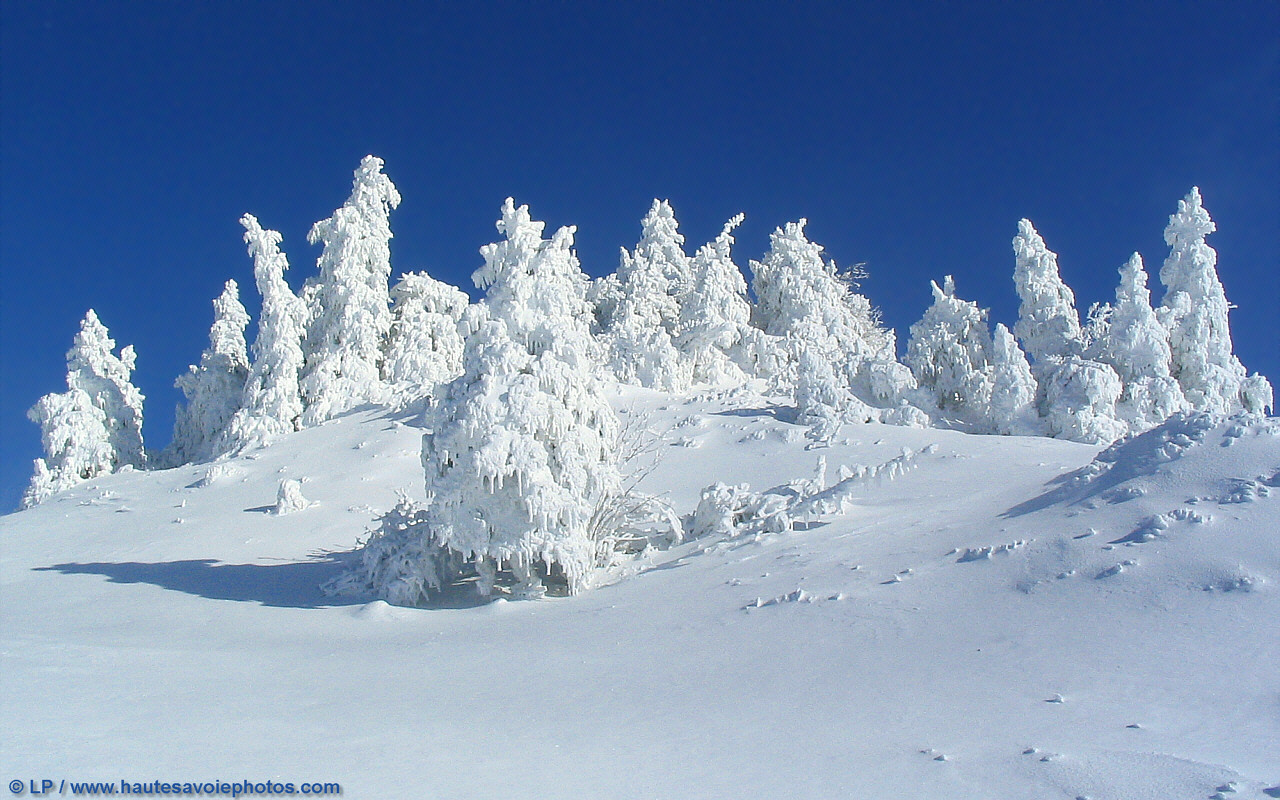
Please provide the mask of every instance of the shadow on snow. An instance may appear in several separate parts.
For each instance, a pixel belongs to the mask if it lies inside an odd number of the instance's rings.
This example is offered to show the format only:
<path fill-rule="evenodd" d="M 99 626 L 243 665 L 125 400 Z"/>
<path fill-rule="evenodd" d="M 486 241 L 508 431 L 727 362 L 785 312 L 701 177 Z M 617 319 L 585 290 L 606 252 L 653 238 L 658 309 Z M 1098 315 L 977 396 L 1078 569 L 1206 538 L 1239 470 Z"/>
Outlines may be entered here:
<path fill-rule="evenodd" d="M 133 562 L 111 563 L 68 563 L 36 568 L 37 571 L 55 571 L 67 575 L 85 574 L 105 576 L 111 583 L 128 584 L 144 583 L 209 599 L 259 603 L 266 606 L 294 608 L 317 608 L 360 604 L 360 598 L 330 597 L 320 590 L 320 585 L 341 573 L 348 563 L 336 555 L 323 555 L 307 561 L 275 564 L 225 564 L 212 559 L 199 559 L 153 563 Z"/>

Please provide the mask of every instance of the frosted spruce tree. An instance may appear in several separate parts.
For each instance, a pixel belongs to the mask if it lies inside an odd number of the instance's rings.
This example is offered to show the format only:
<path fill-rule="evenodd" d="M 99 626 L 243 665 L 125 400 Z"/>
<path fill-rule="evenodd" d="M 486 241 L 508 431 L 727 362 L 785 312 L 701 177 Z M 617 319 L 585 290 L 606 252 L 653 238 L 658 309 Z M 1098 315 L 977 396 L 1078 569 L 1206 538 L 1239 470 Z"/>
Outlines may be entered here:
<path fill-rule="evenodd" d="M 987 314 L 976 303 L 956 298 L 954 279 L 946 275 L 942 288 L 932 281 L 933 302 L 918 322 L 912 325 L 904 361 L 911 370 L 919 386 L 920 394 L 928 398 L 929 410 L 957 416 L 972 424 L 986 417 L 991 398 L 992 342 L 987 323 Z"/>
<path fill-rule="evenodd" d="M 539 597 L 548 578 L 562 579 L 572 593 L 588 586 L 590 572 L 607 556 L 597 522 L 619 492 L 616 418 L 595 381 L 596 348 L 590 332 L 591 307 L 586 300 L 587 281 L 572 250 L 574 227 L 561 228 L 549 241 L 542 238 L 544 223 L 532 221 L 527 208 L 507 199 L 498 226 L 506 240 L 481 248 L 485 264 L 472 276 L 477 286 L 488 291 L 485 301 L 468 311 L 463 375 L 445 386 L 440 400 L 428 414 L 422 454 L 427 490 L 426 512 L 416 517 L 404 508 L 402 532 L 384 530 L 365 547 L 366 578 L 383 598 L 421 602 L 427 590 L 441 586 L 464 560 L 475 565 L 483 593 L 491 591 L 501 569 L 511 571 L 514 596 Z"/>
<path fill-rule="evenodd" d="M 1206 236 L 1217 229 L 1203 205 L 1198 187 L 1194 187 L 1185 199 L 1181 200 L 1163 235 L 1171 250 L 1160 271 L 1160 279 L 1167 289 L 1158 315 L 1169 333 L 1172 371 L 1192 409 L 1217 413 L 1231 413 L 1242 408 L 1258 413 L 1271 404 L 1271 386 L 1260 374 L 1246 379 L 1246 369 L 1233 354 L 1228 319 L 1229 305 L 1216 271 L 1217 253 L 1206 242 Z"/>
<path fill-rule="evenodd" d="M 352 195 L 330 218 L 316 223 L 308 235 L 309 243 L 323 243 L 323 252 L 318 262 L 319 274 L 309 282 L 304 294 L 309 304 L 309 322 L 306 336 L 305 359 L 300 385 L 304 404 L 303 425 L 314 425 L 364 402 L 385 402 L 389 394 L 381 379 L 382 357 L 391 322 L 389 284 L 391 272 L 389 242 L 392 237 L 388 215 L 402 200 L 392 182 L 382 172 L 383 160 L 367 155 L 355 172 Z"/>
<path fill-rule="evenodd" d="M 41 426 L 45 457 L 36 461 L 33 479 L 23 498 L 23 508 L 35 505 L 53 494 L 88 479 L 126 466 L 141 467 L 146 464 L 141 430 L 143 418 L 143 396 L 130 381 L 137 359 L 132 346 L 125 346 L 117 357 L 113 352 L 115 344 L 93 310 L 87 312 L 68 354 L 67 392 L 43 396 L 28 413 L 29 418 Z"/>
<path fill-rule="evenodd" d="M 1020 300 L 1019 317 L 1013 331 L 1023 345 L 1024 350 L 1039 370 L 1052 363 L 1050 359 L 1079 355 L 1083 347 L 1082 332 L 1073 292 L 1060 278 L 1056 254 L 1048 249 L 1043 239 L 1028 219 L 1021 219 L 1018 224 L 1018 233 L 1013 242 L 1016 259 L 1014 282 Z"/>
<path fill-rule="evenodd" d="M 776 339 L 750 326 L 751 306 L 747 296 L 747 285 L 740 269 L 732 260 L 733 230 L 741 224 L 745 216 L 739 214 L 728 221 L 717 238 L 699 249 L 692 260 L 692 285 L 683 305 L 677 347 L 693 364 L 693 381 L 720 386 L 737 386 L 753 375 L 770 379 L 782 366 Z"/>
<path fill-rule="evenodd" d="M 1038 417 L 1035 406 L 1037 385 L 1026 357 L 1011 331 L 1001 323 L 996 323 L 992 337 L 989 380 L 990 386 L 990 398 L 986 412 L 988 426 L 993 432 L 1006 435 L 1039 435 L 1043 433 L 1043 427 Z"/>
<path fill-rule="evenodd" d="M 391 290 L 392 316 L 383 368 L 383 379 L 389 383 L 399 403 L 408 403 L 430 395 L 436 386 L 456 378 L 462 371 L 463 338 L 459 330 L 459 322 L 469 305 L 469 297 L 458 288 L 433 278 L 424 272 L 405 273 Z"/>
<path fill-rule="evenodd" d="M 796 394 L 802 416 L 830 417 L 832 411 L 809 408 L 809 401 L 820 396 L 833 396 L 843 391 L 858 401 L 844 400 L 840 404 L 851 416 L 845 421 L 864 421 L 867 417 L 906 424 L 921 424 L 928 420 L 917 410 L 901 419 L 868 410 L 873 406 L 888 406 L 893 413 L 916 383 L 908 369 L 896 361 L 894 332 L 880 324 L 878 314 L 866 297 L 856 292 L 855 273 L 838 271 L 835 262 L 823 259 L 823 247 L 808 240 L 804 233 L 805 219 L 779 228 L 771 235 L 771 249 L 760 262 L 751 261 L 757 303 L 753 312 L 756 326 L 781 341 L 796 374 L 797 388 L 802 381 L 812 387 L 815 381 L 826 381 L 825 372 L 803 375 L 807 365 L 829 362 L 835 385 L 816 393 L 807 389 Z M 806 351 L 816 358 L 805 359 Z"/>
<path fill-rule="evenodd" d="M 166 466 L 171 466 L 210 459 L 222 453 L 226 434 L 233 416 L 241 405 L 248 373 L 248 356 L 244 333 L 250 319 L 239 299 L 238 286 L 234 280 L 228 280 L 221 295 L 214 300 L 214 320 L 209 333 L 209 346 L 202 355 L 200 365 L 191 365 L 186 373 L 176 378 L 175 387 L 181 389 L 187 402 L 177 407 L 172 442 L 162 456 Z"/>
<path fill-rule="evenodd" d="M 1093 443 L 1107 442 L 1126 433 L 1127 425 L 1118 419 L 1116 405 L 1121 395 L 1121 380 L 1109 364 L 1083 358 L 1087 343 L 1075 305 L 1074 293 L 1060 278 L 1056 254 L 1049 250 L 1030 222 L 1023 218 L 1013 244 L 1016 260 L 1014 280 L 1021 302 L 1014 330 L 1031 359 L 1031 367 L 1038 384 L 1037 406 L 1051 436 Z"/>
<path fill-rule="evenodd" d="M 1151 428 L 1188 407 L 1181 389 L 1171 373 L 1172 361 L 1168 331 L 1161 325 L 1151 304 L 1148 280 L 1140 254 L 1135 252 L 1120 270 L 1120 282 L 1115 292 L 1116 302 L 1107 312 L 1105 328 L 1089 348 L 1092 357 L 1113 367 L 1123 384 L 1122 394 L 1117 406 L 1117 414 L 1136 432 Z"/>
<path fill-rule="evenodd" d="M 253 259 L 256 284 L 262 300 L 257 336 L 253 346 L 253 358 L 244 387 L 239 409 L 230 422 L 221 448 L 224 453 L 267 443 L 273 438 L 299 429 L 303 409 L 298 377 L 304 360 L 302 346 L 305 328 L 306 310 L 302 300 L 292 292 L 284 278 L 289 266 L 286 256 L 278 249 L 283 237 L 277 231 L 263 229 L 255 217 L 247 214 L 240 220 L 245 229 L 244 240 Z"/>
<path fill-rule="evenodd" d="M 642 236 L 634 251 L 621 250 L 619 267 L 616 273 L 597 281 L 592 290 L 607 365 L 618 381 L 671 391 L 683 391 L 693 380 L 693 362 L 677 349 L 675 341 L 679 334 L 684 302 L 693 284 L 691 260 L 683 249 L 684 240 L 669 202 L 656 200 L 642 221 Z"/>

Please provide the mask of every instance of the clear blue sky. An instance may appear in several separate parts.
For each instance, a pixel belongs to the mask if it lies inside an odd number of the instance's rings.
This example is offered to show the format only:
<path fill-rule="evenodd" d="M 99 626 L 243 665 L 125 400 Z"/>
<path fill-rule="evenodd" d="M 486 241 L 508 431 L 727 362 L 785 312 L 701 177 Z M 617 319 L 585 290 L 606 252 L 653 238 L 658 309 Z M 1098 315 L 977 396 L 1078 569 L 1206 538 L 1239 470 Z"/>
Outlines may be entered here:
<path fill-rule="evenodd" d="M 405 201 L 392 218 L 395 271 L 422 269 L 467 289 L 504 197 L 512 194 L 552 227 L 576 223 L 582 265 L 594 276 L 616 269 L 618 246 L 632 246 L 652 197 L 671 199 L 692 251 L 741 210 L 737 261 L 760 257 L 773 227 L 801 216 L 839 263 L 867 262 L 866 292 L 902 340 L 930 301 L 927 280 L 954 273 L 960 294 L 992 309 L 992 321 L 1014 321 L 1011 238 L 1024 215 L 1043 233 L 1081 307 L 1112 297 L 1117 269 L 1136 248 L 1154 275 L 1166 253 L 1160 234 L 1179 197 L 1198 184 L 1221 231 L 1212 237 L 1233 311 L 1236 348 L 1247 367 L 1280 379 L 1277 258 L 1280 242 L 1280 6 L 1276 3 L 558 3 L 139 3 L 3 0 L 2 21 L 0 256 L 0 509 L 14 508 L 40 449 L 38 430 L 24 414 L 42 393 L 64 390 L 65 353 L 86 309 L 94 307 L 119 344 L 135 344 L 149 446 L 168 443 L 177 393 L 171 382 L 206 346 L 212 299 L 228 277 L 238 280 L 251 313 L 258 303 L 237 220 L 247 210 L 283 233 L 295 288 L 314 271 L 318 251 L 305 243 L 306 231 L 346 199 L 353 169 L 366 152 L 382 156 Z"/>

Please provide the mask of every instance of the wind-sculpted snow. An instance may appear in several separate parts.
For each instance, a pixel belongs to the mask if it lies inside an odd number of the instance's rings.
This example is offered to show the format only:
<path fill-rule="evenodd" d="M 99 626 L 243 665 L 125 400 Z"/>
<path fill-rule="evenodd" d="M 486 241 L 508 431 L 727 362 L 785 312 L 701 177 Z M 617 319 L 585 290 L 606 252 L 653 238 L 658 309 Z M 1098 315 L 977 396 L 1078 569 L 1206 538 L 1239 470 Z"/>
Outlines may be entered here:
<path fill-rule="evenodd" d="M 608 786 L 610 797 L 745 796 L 1026 798 L 1055 797 L 1263 798 L 1280 780 L 1274 700 L 1280 652 L 1274 620 L 1280 613 L 1279 439 L 1274 421 L 1187 419 L 1104 452 L 1105 472 L 1129 476 L 1099 494 L 1065 499 L 1012 518 L 999 515 L 1093 462 L 1100 448 L 1070 442 L 869 424 L 840 426 L 828 447 L 815 453 L 787 398 L 726 391 L 682 396 L 608 384 L 601 389 L 622 422 L 657 436 L 621 477 L 692 521 L 707 483 L 765 488 L 793 513 L 842 485 L 851 490 L 775 531 L 733 531 L 635 548 L 597 571 L 594 591 L 516 604 L 505 590 L 484 600 L 470 577 L 421 601 L 421 586 L 404 583 L 393 607 L 370 593 L 325 595 L 319 590 L 368 557 L 385 576 L 422 577 L 411 546 L 424 539 L 367 533 L 415 526 L 423 496 L 419 427 L 408 412 L 361 410 L 210 464 L 99 476 L 1 522 L 0 594 L 0 646 L 7 691 L 0 712 L 0 758 L 38 774 L 71 767 L 95 774 L 231 769 L 331 776 L 349 793 L 398 799 L 431 796 L 507 797 L 530 779 L 582 797 L 601 793 L 600 772 L 580 768 L 628 754 L 625 780 Z M 282 481 L 298 481 L 312 507 L 286 516 L 271 514 Z M 1159 537 L 1143 544 L 1116 541 L 1157 514 L 1168 517 Z M 743 747 L 744 731 L 787 731 L 756 746 Z M 1200 523 L 1168 513 L 1181 507 L 1211 519 Z M 1161 461 L 1153 454 L 1171 443 L 1178 457 Z M 369 741 L 400 741 L 404 746 L 367 750 Z M 1140 485 L 1143 490 L 1122 501 L 1114 490 Z M 280 748 L 279 741 L 299 738 L 307 748 Z"/>

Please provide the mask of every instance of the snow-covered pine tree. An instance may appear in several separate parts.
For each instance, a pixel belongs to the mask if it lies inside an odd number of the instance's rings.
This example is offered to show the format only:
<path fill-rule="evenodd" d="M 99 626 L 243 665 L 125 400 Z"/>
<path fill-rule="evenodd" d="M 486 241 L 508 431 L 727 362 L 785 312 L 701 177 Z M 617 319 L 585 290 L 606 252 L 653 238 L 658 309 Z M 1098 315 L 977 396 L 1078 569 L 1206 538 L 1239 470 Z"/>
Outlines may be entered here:
<path fill-rule="evenodd" d="M 693 364 L 694 382 L 723 386 L 739 385 L 750 375 L 772 378 L 781 365 L 777 342 L 750 325 L 751 306 L 747 296 L 747 285 L 740 269 L 732 260 L 733 230 L 741 224 L 745 215 L 739 214 L 727 221 L 716 240 L 701 247 L 692 260 L 692 285 L 685 298 L 676 346 Z"/>
<path fill-rule="evenodd" d="M 591 293 L 602 335 L 605 363 L 620 382 L 680 392 L 692 382 L 693 363 L 676 348 L 674 341 L 680 330 L 683 303 L 693 283 L 691 261 L 683 249 L 684 240 L 669 202 L 656 200 L 642 221 L 642 236 L 634 251 L 621 250 L 619 267 L 615 274 L 596 282 Z"/>
<path fill-rule="evenodd" d="M 1073 292 L 1061 279 L 1057 263 L 1057 255 L 1048 249 L 1043 239 L 1028 219 L 1021 219 L 1018 224 L 1018 233 L 1013 242 L 1016 259 L 1014 279 L 1020 301 L 1019 318 L 1013 329 L 1036 370 L 1047 367 L 1053 358 L 1062 358 L 1080 354 L 1083 345 L 1081 327 Z"/>
<path fill-rule="evenodd" d="M 541 239 L 544 223 L 531 221 L 527 207 L 506 200 L 498 226 L 506 240 L 481 248 L 485 263 L 472 277 L 488 295 L 469 315 L 463 375 L 446 386 L 428 417 L 422 456 L 426 480 L 430 524 L 424 532 L 435 548 L 474 559 L 487 592 L 499 568 L 507 567 L 516 578 L 515 594 L 534 597 L 543 592 L 543 576 L 562 575 L 572 593 L 587 586 L 591 570 L 601 561 L 601 532 L 592 525 L 619 491 L 617 419 L 595 380 L 595 345 L 590 332 L 591 307 L 585 298 L 588 282 L 572 249 L 574 227 L 560 228 L 549 241 Z M 425 574 L 448 559 L 417 560 Z"/>
<path fill-rule="evenodd" d="M 757 304 L 754 311 L 754 323 L 767 334 L 781 339 L 793 365 L 799 368 L 804 350 L 830 362 L 839 386 L 859 399 L 859 403 L 843 403 L 861 415 L 869 405 L 893 407 L 904 401 L 904 393 L 916 387 L 909 370 L 897 362 L 894 332 L 880 324 L 879 316 L 866 297 L 855 292 L 854 274 L 838 271 L 834 261 L 823 260 L 823 247 L 808 240 L 804 233 L 805 219 L 778 228 L 771 236 L 771 249 L 760 262 L 751 262 Z M 915 422 L 924 416 L 917 409 L 912 416 L 894 422 Z"/>
<path fill-rule="evenodd" d="M 986 412 L 988 427 L 996 433 L 1007 435 L 1034 435 L 1043 433 L 1043 426 L 1038 418 L 1035 405 L 1037 385 L 1026 357 L 1011 331 L 1001 323 L 997 323 L 992 336 L 990 371 L 990 398 Z"/>
<path fill-rule="evenodd" d="M 458 324 L 469 304 L 469 297 L 458 288 L 433 278 L 423 271 L 404 274 L 391 290 L 392 306 L 392 319 L 383 366 L 383 377 L 391 386 L 400 403 L 407 403 L 430 395 L 436 386 L 449 381 L 462 373 L 463 338 Z"/>
<path fill-rule="evenodd" d="M 1120 281 L 1115 293 L 1116 301 L 1108 316 L 1105 330 L 1090 346 L 1090 357 L 1112 366 L 1123 383 L 1122 395 L 1117 406 L 1117 414 L 1135 432 L 1147 430 L 1187 407 L 1181 388 L 1171 374 L 1171 355 L 1167 329 L 1161 325 L 1151 304 L 1142 258 L 1136 251 L 1120 269 Z"/>
<path fill-rule="evenodd" d="M 171 466 L 210 459 L 222 453 L 226 434 L 232 418 L 241 405 L 248 373 L 248 356 L 244 333 L 250 319 L 239 299 L 238 284 L 233 280 L 228 280 L 221 295 L 213 301 L 214 319 L 209 335 L 209 347 L 202 353 L 200 364 L 189 366 L 188 371 L 175 380 L 175 387 L 182 390 L 187 403 L 177 406 L 172 442 L 163 455 L 165 466 Z"/>
<path fill-rule="evenodd" d="M 1014 280 L 1021 302 L 1014 330 L 1031 359 L 1030 365 L 1037 382 L 1037 404 L 1039 413 L 1046 421 L 1050 435 L 1085 442 L 1107 442 L 1125 433 L 1128 426 L 1117 418 L 1116 402 L 1120 399 L 1121 381 L 1109 364 L 1083 358 L 1087 344 L 1072 290 L 1062 281 L 1058 270 L 1057 255 L 1048 249 L 1043 239 L 1028 220 L 1022 219 L 1013 244 L 1016 260 Z"/>
<path fill-rule="evenodd" d="M 231 419 L 221 451 L 230 452 L 249 446 L 264 444 L 273 437 L 298 430 L 303 409 L 299 384 L 299 374 L 304 361 L 302 346 L 305 327 L 306 310 L 303 301 L 292 292 L 283 276 L 289 267 L 286 256 L 278 249 L 283 237 L 277 231 L 263 229 L 254 216 L 246 213 L 240 221 L 246 230 L 244 238 L 255 264 L 255 279 L 262 303 L 257 335 L 253 347 L 253 359 L 243 391 L 240 408 Z"/>
<path fill-rule="evenodd" d="M 45 395 L 28 413 L 29 418 L 41 426 L 45 457 L 36 461 L 33 479 L 23 498 L 23 508 L 37 504 L 52 494 L 88 479 L 126 466 L 141 467 L 146 464 L 142 436 L 143 396 L 130 381 L 137 357 L 132 346 L 125 346 L 117 357 L 113 352 L 115 344 L 92 308 L 87 313 L 68 353 L 67 393 Z"/>
<path fill-rule="evenodd" d="M 1193 187 L 1185 199 L 1181 200 L 1164 233 L 1165 242 L 1172 248 L 1159 273 L 1166 290 L 1158 316 L 1169 332 L 1172 372 L 1192 409 L 1217 413 L 1231 413 L 1245 407 L 1258 412 L 1263 403 L 1270 405 L 1271 386 L 1260 374 L 1246 379 L 1246 370 L 1233 352 L 1228 320 L 1229 304 L 1216 270 L 1217 254 L 1206 242 L 1206 236 L 1217 229 L 1204 207 L 1198 187 Z"/>
<path fill-rule="evenodd" d="M 971 424 L 986 417 L 991 397 L 992 340 L 987 325 L 987 313 L 975 303 L 956 298 L 954 279 L 947 275 L 941 288 L 932 281 L 933 303 L 918 322 L 912 325 L 904 361 L 912 371 L 922 394 L 927 395 L 931 404 L 930 410 L 956 415 Z"/>
<path fill-rule="evenodd" d="M 319 275 L 309 281 L 305 297 L 311 302 L 305 348 L 306 358 L 300 383 L 304 404 L 303 425 L 314 425 L 364 402 L 385 402 L 390 394 L 381 379 L 381 362 L 391 322 L 389 284 L 391 272 L 389 212 L 400 204 L 400 195 L 388 177 L 382 173 L 383 160 L 367 155 L 355 172 L 352 195 L 330 218 L 315 223 L 307 238 L 310 243 L 323 243 L 323 252 L 318 262 Z"/>

